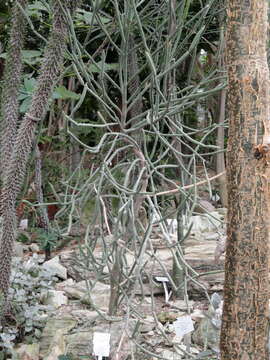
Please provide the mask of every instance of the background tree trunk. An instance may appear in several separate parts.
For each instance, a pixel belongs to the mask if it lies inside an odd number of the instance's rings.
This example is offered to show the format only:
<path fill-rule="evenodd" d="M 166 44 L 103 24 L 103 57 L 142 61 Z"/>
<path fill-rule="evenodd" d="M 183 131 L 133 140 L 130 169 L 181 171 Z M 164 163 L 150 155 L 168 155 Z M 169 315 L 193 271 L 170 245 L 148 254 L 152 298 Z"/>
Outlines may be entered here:
<path fill-rule="evenodd" d="M 269 211 L 267 206 L 269 202 L 268 185 L 269 167 L 267 162 L 269 142 L 269 73 L 266 54 L 267 28 L 267 1 L 257 0 L 252 1 L 240 0 L 229 0 L 228 5 L 227 54 L 227 61 L 229 84 L 228 93 L 229 137 L 227 156 L 228 212 L 228 232 L 225 267 L 224 306 L 221 334 L 221 360 L 268 359 L 266 346 L 268 301 L 268 246 L 269 232 L 268 225 Z M 264 155 L 255 147 L 262 142 Z"/>
<path fill-rule="evenodd" d="M 224 172 L 224 175 L 223 175 L 218 178 L 220 198 L 221 199 L 221 203 L 223 207 L 227 207 L 228 203 L 227 199 L 228 199 L 227 187 L 225 171 L 226 171 L 225 163 L 225 159 L 224 152 L 218 152 L 216 158 L 216 170 L 217 174 Z M 225 111 L 226 93 L 226 89 L 222 89 L 220 94 L 219 97 L 219 109 L 218 122 L 219 126 L 217 132 L 216 144 L 220 149 L 224 149 L 224 131 Z"/>
<path fill-rule="evenodd" d="M 218 95 L 218 99 L 216 113 L 216 117 L 218 124 L 216 143 L 220 150 L 224 150 L 225 146 L 225 131 L 224 127 L 226 111 L 226 96 L 227 92 L 226 88 L 223 88 Z M 217 153 L 216 158 L 216 170 L 217 174 L 224 172 L 224 175 L 220 176 L 218 179 L 220 199 L 222 206 L 228 208 L 228 198 L 226 178 L 225 170 L 226 172 L 225 159 L 225 151 Z M 224 29 L 226 20 L 225 18 L 226 14 L 224 9 L 223 4 L 220 4 L 219 24 L 220 32 L 220 54 L 218 58 L 218 66 L 220 73 L 225 72 L 224 63 L 225 37 L 225 33 Z"/>

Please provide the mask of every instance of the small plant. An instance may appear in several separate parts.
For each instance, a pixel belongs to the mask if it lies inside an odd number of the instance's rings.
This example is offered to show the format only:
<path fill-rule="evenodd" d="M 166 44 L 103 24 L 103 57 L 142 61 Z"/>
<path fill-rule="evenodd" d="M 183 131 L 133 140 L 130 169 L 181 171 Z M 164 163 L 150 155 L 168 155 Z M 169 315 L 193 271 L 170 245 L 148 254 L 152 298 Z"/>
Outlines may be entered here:
<path fill-rule="evenodd" d="M 58 360 L 74 360 L 74 357 L 72 355 L 66 354 L 68 355 L 60 355 L 58 356 Z"/>
<path fill-rule="evenodd" d="M 46 230 L 41 228 L 42 229 L 38 229 L 38 239 L 37 239 L 41 248 L 44 250 L 48 249 L 48 247 L 51 251 L 56 246 L 59 235 L 54 231 L 51 229 L 47 231 Z"/>
<path fill-rule="evenodd" d="M 39 264 L 40 259 L 38 255 L 34 254 L 26 263 L 15 257 L 12 265 L 11 286 L 9 293 L 9 297 L 12 309 L 8 318 L 8 322 L 4 326 L 0 326 L 0 353 L 2 352 L 9 356 L 14 353 L 13 349 L 15 344 L 23 339 L 31 343 L 35 340 L 40 338 L 42 330 L 48 317 L 48 313 L 52 311 L 51 307 L 47 305 L 41 305 L 40 300 L 42 293 L 52 288 L 57 279 Z"/>

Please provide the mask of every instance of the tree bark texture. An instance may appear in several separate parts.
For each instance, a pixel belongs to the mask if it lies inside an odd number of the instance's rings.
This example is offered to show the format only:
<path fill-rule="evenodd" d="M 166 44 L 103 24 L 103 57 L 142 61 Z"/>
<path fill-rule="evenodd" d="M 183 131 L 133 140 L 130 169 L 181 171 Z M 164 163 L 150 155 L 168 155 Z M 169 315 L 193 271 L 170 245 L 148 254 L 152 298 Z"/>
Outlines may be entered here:
<path fill-rule="evenodd" d="M 269 120 L 269 72 L 267 62 L 266 46 L 267 38 L 267 0 L 229 0 L 227 9 L 228 15 L 228 21 L 226 51 L 226 58 L 228 74 L 228 98 L 227 107 L 229 119 L 229 140 L 227 154 L 228 216 L 227 244 L 225 266 L 224 305 L 220 343 L 222 360 L 256 360 L 269 359 L 266 347 L 268 315 L 268 284 L 269 200 L 268 180 L 269 176 Z"/>

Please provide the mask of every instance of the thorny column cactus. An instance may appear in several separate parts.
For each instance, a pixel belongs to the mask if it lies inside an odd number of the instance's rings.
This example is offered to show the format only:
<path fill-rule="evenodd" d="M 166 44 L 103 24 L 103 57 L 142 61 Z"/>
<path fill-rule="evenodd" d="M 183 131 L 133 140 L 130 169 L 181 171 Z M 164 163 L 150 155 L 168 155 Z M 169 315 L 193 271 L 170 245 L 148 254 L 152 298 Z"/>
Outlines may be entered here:
<path fill-rule="evenodd" d="M 1 111 L 2 119 L 0 123 L 0 149 L 1 153 L 0 160 L 0 179 L 2 184 L 3 184 L 7 166 L 14 143 L 16 135 L 18 122 L 18 95 L 22 70 L 21 51 L 23 47 L 25 30 L 26 20 L 22 13 L 21 9 L 25 9 L 27 4 L 27 0 L 19 0 L 14 3 L 12 10 L 11 30 L 10 35 L 5 66 L 3 85 L 1 104 Z M 0 216 L 2 212 L 1 207 L 2 203 L 0 199 Z"/>
<path fill-rule="evenodd" d="M 35 172 L 35 187 L 37 200 L 40 204 L 44 203 L 44 199 L 42 185 L 42 157 L 38 146 L 37 144 L 35 151 L 36 155 Z M 49 221 L 47 209 L 46 207 L 41 207 L 40 212 L 40 225 L 38 225 L 42 228 L 47 232 L 48 232 L 49 228 Z M 45 245 L 45 258 L 47 261 L 50 257 L 50 244 Z"/>
<path fill-rule="evenodd" d="M 78 4 L 75 0 L 53 0 L 53 22 L 50 37 L 45 51 L 44 60 L 40 72 L 30 108 L 24 117 L 21 123 L 17 134 L 4 181 L 2 193 L 3 193 L 4 204 L 2 234 L 0 245 L 0 292 L 4 297 L 6 303 L 10 282 L 11 264 L 13 245 L 16 238 L 16 219 L 15 202 L 22 185 L 25 175 L 27 162 L 34 142 L 36 128 L 45 115 L 49 100 L 55 84 L 58 79 L 62 69 L 68 34 L 68 22 L 66 16 L 67 11 L 73 12 Z"/>

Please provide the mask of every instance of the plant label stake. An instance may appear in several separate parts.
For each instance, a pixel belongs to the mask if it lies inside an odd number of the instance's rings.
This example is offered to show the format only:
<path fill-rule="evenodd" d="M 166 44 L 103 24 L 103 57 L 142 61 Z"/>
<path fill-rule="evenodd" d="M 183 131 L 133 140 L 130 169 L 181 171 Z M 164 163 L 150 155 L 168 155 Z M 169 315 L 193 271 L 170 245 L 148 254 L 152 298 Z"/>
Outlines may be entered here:
<path fill-rule="evenodd" d="M 109 333 L 105 333 L 95 332 L 93 338 L 93 345 L 94 355 L 98 357 L 97 358 L 98 360 L 102 360 L 103 357 L 108 357 L 110 352 L 110 335 Z"/>
<path fill-rule="evenodd" d="M 167 284 L 169 281 L 169 279 L 167 277 L 157 276 L 154 278 L 156 282 L 162 283 L 164 289 L 165 295 L 165 303 L 168 303 L 171 293 L 169 295 L 169 293 L 168 289 Z"/>

